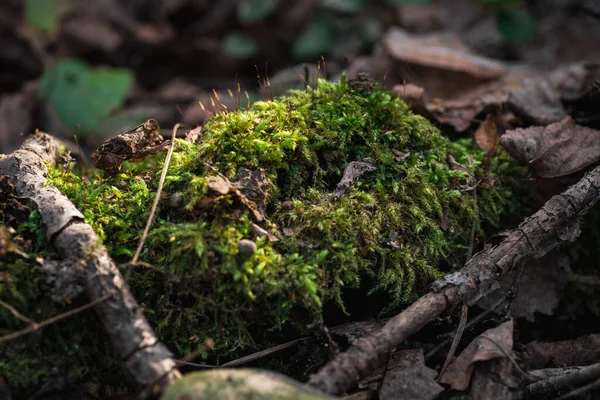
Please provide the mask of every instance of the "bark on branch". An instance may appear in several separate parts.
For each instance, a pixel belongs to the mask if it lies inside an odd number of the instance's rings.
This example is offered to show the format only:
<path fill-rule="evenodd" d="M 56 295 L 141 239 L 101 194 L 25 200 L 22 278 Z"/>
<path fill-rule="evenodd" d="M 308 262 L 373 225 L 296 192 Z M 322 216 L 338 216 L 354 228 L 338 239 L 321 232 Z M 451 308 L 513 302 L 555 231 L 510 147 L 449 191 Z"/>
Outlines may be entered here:
<path fill-rule="evenodd" d="M 434 283 L 430 292 L 418 300 L 404 311 L 393 318 L 380 330 L 355 342 L 349 349 L 332 360 L 316 374 L 312 376 L 307 384 L 326 393 L 336 395 L 341 394 L 355 387 L 360 380 L 366 377 L 375 369 L 384 366 L 393 348 L 399 345 L 411 335 L 417 332 L 451 306 L 460 303 L 471 304 L 497 287 L 499 278 L 507 274 L 527 259 L 542 257 L 560 244 L 574 241 L 580 233 L 579 219 L 600 198 L 600 167 L 597 167 L 564 192 L 551 198 L 539 211 L 529 217 L 510 233 L 504 241 L 475 255 L 460 271 L 449 275 L 443 280 Z"/>
<path fill-rule="evenodd" d="M 44 224 L 48 242 L 55 247 L 65 264 L 81 269 L 81 277 L 84 282 L 85 291 L 90 302 L 111 295 L 108 299 L 95 305 L 94 309 L 108 332 L 113 347 L 126 363 L 128 369 L 138 384 L 143 387 L 143 396 L 155 395 L 175 380 L 182 376 L 175 367 L 172 353 L 159 341 L 143 314 L 142 310 L 130 292 L 125 281 L 104 246 L 99 245 L 98 239 L 90 225 L 83 223 L 83 216 L 69 200 L 54 187 L 43 185 L 48 172 L 45 162 L 55 166 L 60 155 L 59 143 L 48 134 L 39 133 L 28 137 L 19 150 L 0 158 L 0 175 L 7 176 L 13 186 L 16 197 L 30 199 L 36 205 Z"/>

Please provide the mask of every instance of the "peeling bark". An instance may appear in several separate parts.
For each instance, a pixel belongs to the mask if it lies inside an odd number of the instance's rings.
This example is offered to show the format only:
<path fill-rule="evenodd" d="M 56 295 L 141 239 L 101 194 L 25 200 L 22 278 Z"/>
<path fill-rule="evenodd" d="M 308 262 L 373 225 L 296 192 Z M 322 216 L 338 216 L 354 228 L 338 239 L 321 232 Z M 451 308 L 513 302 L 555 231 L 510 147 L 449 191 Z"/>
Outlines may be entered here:
<path fill-rule="evenodd" d="M 40 133 L 29 136 L 20 149 L 6 156 L 0 158 L 0 175 L 6 176 L 14 186 L 14 192 L 17 197 L 30 199 L 37 207 L 43 221 L 48 242 L 55 247 L 66 264 L 80 269 L 79 277 L 84 283 L 86 295 L 91 302 L 111 294 L 108 299 L 95 305 L 94 308 L 109 335 L 113 347 L 126 363 L 128 369 L 135 380 L 142 388 L 142 397 L 156 395 L 181 376 L 175 365 L 172 353 L 159 341 L 143 314 L 142 310 L 130 292 L 125 281 L 104 246 L 100 244 L 91 226 L 83 222 L 83 216 L 69 200 L 53 186 L 43 186 L 48 172 L 45 162 L 55 165 L 60 153 L 59 143 L 48 134 Z"/>
<path fill-rule="evenodd" d="M 561 244 L 574 241 L 580 233 L 579 220 L 600 198 L 600 166 L 586 175 L 577 183 L 562 193 L 553 197 L 537 212 L 526 219 L 498 245 L 487 249 L 477 254 L 458 272 L 448 275 L 442 280 L 434 283 L 430 292 L 418 300 L 404 311 L 393 318 L 380 330 L 355 342 L 346 352 L 339 355 L 309 379 L 308 385 L 334 395 L 341 394 L 355 387 L 359 381 L 367 376 L 375 369 L 385 365 L 391 350 L 422 328 L 452 305 L 463 303 L 472 304 L 498 287 L 498 279 L 507 274 L 528 259 L 541 257 Z"/>

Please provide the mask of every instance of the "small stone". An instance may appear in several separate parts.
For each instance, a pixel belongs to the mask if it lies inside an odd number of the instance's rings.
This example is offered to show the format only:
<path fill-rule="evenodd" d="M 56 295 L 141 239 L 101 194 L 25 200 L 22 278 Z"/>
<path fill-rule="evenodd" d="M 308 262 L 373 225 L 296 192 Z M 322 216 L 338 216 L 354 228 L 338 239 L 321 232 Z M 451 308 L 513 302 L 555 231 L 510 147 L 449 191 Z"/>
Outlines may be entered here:
<path fill-rule="evenodd" d="M 238 242 L 238 250 L 240 254 L 247 255 L 251 255 L 255 253 L 257 249 L 257 246 L 255 242 L 251 240 L 247 239 L 243 239 Z"/>
<path fill-rule="evenodd" d="M 168 198 L 166 202 L 167 207 L 171 209 L 179 209 L 183 208 L 185 204 L 185 200 L 183 196 L 179 195 L 175 195 L 173 196 Z"/>
<path fill-rule="evenodd" d="M 222 195 L 229 193 L 230 187 L 230 186 L 229 182 L 225 179 L 219 176 L 212 176 L 207 178 L 207 186 L 212 190 Z"/>
<path fill-rule="evenodd" d="M 123 191 L 128 190 L 129 186 L 127 182 L 125 181 L 119 181 L 119 182 L 115 184 L 115 186 L 118 190 Z"/>

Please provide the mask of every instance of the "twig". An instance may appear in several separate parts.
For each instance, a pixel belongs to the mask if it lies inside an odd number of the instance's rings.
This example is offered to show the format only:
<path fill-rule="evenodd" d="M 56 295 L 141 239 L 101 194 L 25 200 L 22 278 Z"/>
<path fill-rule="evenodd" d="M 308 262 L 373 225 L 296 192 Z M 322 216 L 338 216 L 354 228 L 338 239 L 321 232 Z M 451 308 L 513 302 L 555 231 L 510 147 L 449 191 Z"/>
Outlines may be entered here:
<path fill-rule="evenodd" d="M 258 360 L 271 355 L 277 352 L 293 347 L 297 346 L 301 342 L 310 339 L 307 337 L 297 339 L 254 353 L 223 364 L 222 363 L 221 367 L 233 367 L 242 365 L 254 361 Z"/>
<path fill-rule="evenodd" d="M 114 293 L 110 293 L 92 302 L 68 311 L 64 313 L 55 316 L 39 323 L 34 322 L 36 321 L 29 320 L 31 325 L 29 327 L 0 337 L 0 343 L 6 342 L 27 334 L 32 333 L 47 326 L 69 317 L 91 308 L 100 303 L 105 301 L 114 295 Z"/>
<path fill-rule="evenodd" d="M 442 376 L 445 371 L 452 360 L 464 331 L 466 324 L 468 312 L 468 305 L 463 303 L 459 325 L 453 339 L 452 344 L 442 368 L 439 373 L 438 378 Z"/>
<path fill-rule="evenodd" d="M 531 258 L 540 258 L 561 244 L 574 241 L 580 233 L 580 218 L 600 199 L 600 167 L 596 167 L 578 182 L 561 194 L 553 197 L 537 212 L 523 222 L 518 228 L 513 230 L 501 243 L 477 254 L 458 272 L 449 275 L 443 280 L 434 283 L 430 292 L 422 297 L 401 313 L 392 318 L 381 330 L 357 340 L 346 352 L 339 355 L 316 374 L 312 376 L 307 384 L 328 394 L 337 395 L 354 388 L 360 380 L 366 377 L 371 371 L 384 365 L 390 350 L 399 345 L 411 335 L 417 332 L 451 306 L 460 303 L 472 304 L 482 297 L 494 290 L 498 279 L 514 270 L 524 261 Z"/>
<path fill-rule="evenodd" d="M 547 398 L 558 395 L 563 391 L 570 388 L 575 387 L 587 382 L 600 378 L 600 363 L 599 363 L 581 367 L 576 371 L 562 375 L 550 377 L 531 384 L 526 388 L 526 395 L 530 396 Z"/>
<path fill-rule="evenodd" d="M 269 356 L 283 350 L 297 346 L 301 342 L 311 339 L 308 337 L 296 339 L 261 351 L 230 361 L 221 365 L 212 365 L 200 364 L 182 360 L 176 360 L 178 363 L 202 368 L 207 368 L 211 369 L 214 368 L 237 367 Z"/>
<path fill-rule="evenodd" d="M 134 267 L 138 262 L 143 246 L 148 234 L 154 218 L 164 183 L 175 144 L 176 134 L 181 124 L 178 123 L 174 126 L 172 134 L 171 143 L 168 150 L 161 174 L 158 186 L 147 222 L 135 253 L 130 263 L 124 280 L 127 282 Z"/>
<path fill-rule="evenodd" d="M 573 390 L 566 394 L 559 397 L 557 400 L 563 400 L 578 397 L 583 394 L 587 392 L 597 388 L 600 387 L 600 379 L 596 379 L 590 383 Z"/>
<path fill-rule="evenodd" d="M 512 295 L 510 289 L 500 298 L 493 305 L 483 312 L 479 314 L 474 318 L 465 326 L 465 330 L 469 330 L 483 319 L 493 312 L 500 306 L 506 302 Z M 434 355 L 449 344 L 453 339 L 451 338 L 446 339 L 432 350 L 428 352 L 425 356 L 425 361 L 429 361 Z"/>
<path fill-rule="evenodd" d="M 56 249 L 63 262 L 74 270 L 76 276 L 83 281 L 87 297 L 103 325 L 117 355 L 126 362 L 127 369 L 138 385 L 144 389 L 139 397 L 156 396 L 156 392 L 161 390 L 181 377 L 172 359 L 173 355 L 158 339 L 145 317 L 141 308 L 131 293 L 116 265 L 90 225 L 83 222 L 84 216 L 55 186 L 45 185 L 48 173 L 47 164 L 56 165 L 61 153 L 59 143 L 51 136 L 41 132 L 27 137 L 19 150 L 0 158 L 0 175 L 5 175 L 14 186 L 14 192 L 16 196 L 30 200 L 37 209 L 42 219 L 47 241 Z M 101 301 L 108 293 L 112 296 Z"/>
<path fill-rule="evenodd" d="M 34 321 L 27 317 L 22 314 L 17 310 L 9 304 L 4 302 L 5 301 L 0 300 L 0 305 L 7 309 L 17 318 L 29 324 L 35 324 L 35 321 Z"/>

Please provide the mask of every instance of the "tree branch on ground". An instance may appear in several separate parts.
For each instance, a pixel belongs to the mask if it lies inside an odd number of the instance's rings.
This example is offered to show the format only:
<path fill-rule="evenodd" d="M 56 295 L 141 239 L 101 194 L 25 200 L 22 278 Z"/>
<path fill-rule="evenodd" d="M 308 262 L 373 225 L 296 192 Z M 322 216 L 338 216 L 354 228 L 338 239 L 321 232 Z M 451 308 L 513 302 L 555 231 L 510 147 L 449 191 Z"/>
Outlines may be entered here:
<path fill-rule="evenodd" d="M 83 216 L 69 200 L 53 186 L 44 186 L 48 170 L 46 164 L 56 165 L 61 153 L 58 141 L 48 134 L 38 133 L 28 137 L 19 150 L 0 158 L 0 175 L 6 175 L 14 187 L 14 194 L 19 197 L 29 199 L 35 204 L 44 224 L 47 242 L 56 248 L 64 264 L 77 268 L 74 273 L 84 284 L 86 294 L 109 336 L 113 347 L 121 359 L 126 361 L 127 368 L 139 386 L 143 388 L 141 396 L 146 397 L 158 394 L 170 384 L 182 376 L 175 367 L 172 353 L 158 339 L 144 316 L 141 308 L 133 297 L 116 265 L 98 239 L 91 226 L 83 222 Z"/>
<path fill-rule="evenodd" d="M 526 260 L 540 258 L 561 244 L 574 241 L 580 234 L 580 218 L 600 199 L 600 167 L 596 167 L 578 182 L 562 193 L 553 197 L 537 212 L 526 219 L 498 245 L 487 248 L 474 256 L 460 271 L 448 275 L 442 280 L 434 283 L 430 292 L 418 300 L 405 310 L 393 318 L 380 330 L 356 341 L 349 349 L 332 360 L 316 374 L 311 377 L 307 385 L 319 389 L 328 394 L 339 395 L 353 388 L 372 371 L 383 366 L 394 348 L 453 305 L 463 303 L 472 304 L 482 297 L 499 287 L 498 279 L 512 271 Z"/>

